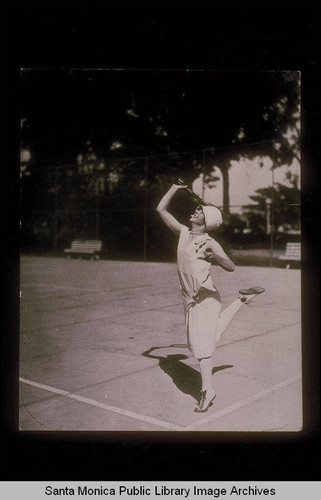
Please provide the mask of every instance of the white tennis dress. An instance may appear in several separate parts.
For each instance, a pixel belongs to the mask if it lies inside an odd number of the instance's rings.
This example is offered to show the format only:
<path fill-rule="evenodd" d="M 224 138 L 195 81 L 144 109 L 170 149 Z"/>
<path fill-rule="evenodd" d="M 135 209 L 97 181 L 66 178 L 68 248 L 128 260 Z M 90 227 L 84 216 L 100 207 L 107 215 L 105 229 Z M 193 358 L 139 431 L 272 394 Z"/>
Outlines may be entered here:
<path fill-rule="evenodd" d="M 221 309 L 221 303 L 219 294 L 212 281 L 210 274 L 211 264 L 208 262 L 199 258 L 203 255 L 209 241 L 213 239 L 207 233 L 201 234 L 192 241 L 189 241 L 190 230 L 184 225 L 180 233 L 177 251 L 177 262 L 178 274 L 183 297 L 186 329 L 188 347 L 196 358 L 210 357 L 213 354 L 217 340 L 216 331 Z"/>

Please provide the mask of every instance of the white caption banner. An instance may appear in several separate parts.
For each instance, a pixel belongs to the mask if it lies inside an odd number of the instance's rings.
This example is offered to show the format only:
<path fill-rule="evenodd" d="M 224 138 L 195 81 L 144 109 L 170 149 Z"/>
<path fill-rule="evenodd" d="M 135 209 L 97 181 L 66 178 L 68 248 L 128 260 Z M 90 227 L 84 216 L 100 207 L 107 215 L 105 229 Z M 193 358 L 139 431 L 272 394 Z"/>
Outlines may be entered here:
<path fill-rule="evenodd" d="M 187 499 L 191 500 L 218 499 L 247 499 L 270 498 L 276 500 L 300 500 L 305 497 L 311 500 L 321 500 L 321 481 L 313 482 L 296 481 L 290 482 L 286 481 L 266 482 L 236 481 L 197 481 L 193 482 L 177 481 L 138 482 L 132 481 L 116 482 L 112 481 L 92 482 L 70 482 L 66 481 L 56 482 L 0 482 L 0 495 L 2 499 L 23 500 L 42 500 L 50 498 L 55 499 L 64 497 L 83 499 L 121 499 L 125 500 L 158 499 L 178 500 Z"/>

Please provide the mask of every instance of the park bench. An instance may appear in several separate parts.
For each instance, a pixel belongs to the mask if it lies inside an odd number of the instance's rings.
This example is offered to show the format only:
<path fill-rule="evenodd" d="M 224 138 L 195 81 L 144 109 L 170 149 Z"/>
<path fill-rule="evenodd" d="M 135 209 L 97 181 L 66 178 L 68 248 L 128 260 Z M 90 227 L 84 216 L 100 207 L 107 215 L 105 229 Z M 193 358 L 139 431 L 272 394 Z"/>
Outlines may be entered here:
<path fill-rule="evenodd" d="M 299 243 L 288 242 L 286 245 L 285 254 L 280 256 L 280 260 L 283 260 L 287 262 L 286 269 L 290 268 L 290 261 L 300 261 L 301 259 L 301 244 Z"/>
<path fill-rule="evenodd" d="M 74 240 L 71 244 L 71 248 L 65 249 L 64 252 L 70 257 L 73 255 L 77 255 L 81 257 L 82 255 L 91 256 L 95 260 L 99 260 L 100 256 L 100 253 L 102 249 L 102 240 Z"/>

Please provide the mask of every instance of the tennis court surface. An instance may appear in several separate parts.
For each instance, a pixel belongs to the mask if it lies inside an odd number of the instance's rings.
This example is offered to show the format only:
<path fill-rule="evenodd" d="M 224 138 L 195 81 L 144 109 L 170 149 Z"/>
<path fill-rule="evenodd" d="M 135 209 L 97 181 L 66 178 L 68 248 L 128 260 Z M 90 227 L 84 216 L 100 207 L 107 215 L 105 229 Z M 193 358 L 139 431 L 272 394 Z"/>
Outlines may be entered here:
<path fill-rule="evenodd" d="M 233 274 L 213 268 L 213 279 L 222 297 L 223 309 L 237 297 L 238 289 L 256 285 L 265 286 L 266 292 L 255 299 L 251 305 L 242 307 L 223 335 L 214 355 L 213 380 L 217 395 L 213 405 L 205 414 L 194 413 L 201 382 L 197 364 L 186 347 L 183 311 L 175 264 L 109 261 L 92 261 L 60 258 L 23 256 L 21 260 L 20 367 L 20 430 L 117 431 L 299 431 L 302 426 L 301 325 L 300 270 L 260 267 L 238 267 Z"/>

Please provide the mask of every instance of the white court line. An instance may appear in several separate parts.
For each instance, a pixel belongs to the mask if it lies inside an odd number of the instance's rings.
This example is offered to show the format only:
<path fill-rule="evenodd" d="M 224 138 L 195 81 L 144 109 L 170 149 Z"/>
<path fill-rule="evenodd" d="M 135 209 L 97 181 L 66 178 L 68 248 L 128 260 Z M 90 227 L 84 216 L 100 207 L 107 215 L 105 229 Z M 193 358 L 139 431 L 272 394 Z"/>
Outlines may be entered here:
<path fill-rule="evenodd" d="M 58 394 L 78 401 L 84 403 L 116 413 L 139 420 L 169 429 L 178 431 L 181 430 L 186 430 L 179 426 L 150 417 L 134 412 L 112 406 L 106 405 L 97 401 L 78 395 L 69 392 L 32 381 L 25 379 L 20 377 L 19 380 L 23 383 Z"/>
<path fill-rule="evenodd" d="M 188 431 L 193 430 L 207 422 L 211 422 L 220 418 L 253 402 L 263 398 L 272 393 L 294 382 L 301 380 L 301 375 L 296 375 L 280 383 L 270 387 L 236 403 L 215 413 L 204 418 L 196 423 L 187 426 L 184 430 Z"/>
<path fill-rule="evenodd" d="M 191 431 L 204 424 L 218 419 L 257 400 L 261 399 L 274 392 L 294 382 L 301 380 L 301 375 L 297 375 L 269 388 L 259 392 L 232 405 L 204 418 L 196 423 L 183 427 L 166 422 L 134 412 L 116 407 L 103 404 L 91 399 L 81 396 L 59 389 L 25 379 L 20 377 L 20 381 L 29 385 L 55 393 L 93 406 L 114 412 L 139 420 L 166 428 L 170 430 L 183 431 Z"/>
<path fill-rule="evenodd" d="M 21 285 L 21 288 L 34 287 L 42 287 L 50 289 L 48 290 L 60 289 L 73 290 L 77 291 L 92 292 L 103 292 L 106 290 L 100 290 L 84 288 L 80 288 L 64 286 L 56 285 L 45 284 L 37 283 L 31 283 L 29 284 Z"/>
<path fill-rule="evenodd" d="M 87 292 L 104 293 L 126 290 L 134 288 L 144 288 L 152 286 L 149 284 L 144 285 L 126 286 L 119 288 L 99 289 L 80 288 L 64 286 L 60 285 L 56 285 L 37 283 L 29 283 L 27 284 L 21 285 L 21 289 L 31 287 L 41 287 L 49 289 L 50 290 L 48 291 L 57 289 L 70 290 Z"/>

